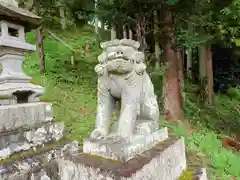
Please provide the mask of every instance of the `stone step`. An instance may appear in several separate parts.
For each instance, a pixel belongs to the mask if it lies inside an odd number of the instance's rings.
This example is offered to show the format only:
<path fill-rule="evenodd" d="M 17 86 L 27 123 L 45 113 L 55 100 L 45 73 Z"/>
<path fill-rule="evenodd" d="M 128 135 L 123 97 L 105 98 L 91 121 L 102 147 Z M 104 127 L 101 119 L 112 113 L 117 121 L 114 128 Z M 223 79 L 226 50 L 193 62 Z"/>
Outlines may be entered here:
<path fill-rule="evenodd" d="M 22 127 L 26 128 L 34 126 L 34 125 L 48 122 L 52 121 L 53 117 L 52 106 L 50 103 L 41 102 L 38 102 L 34 103 L 28 103 L 20 104 L 8 105 L 0 106 L 0 133 L 14 130 L 18 129 Z"/>
<path fill-rule="evenodd" d="M 146 151 L 136 156 L 132 159 L 125 162 L 123 162 L 116 160 L 108 159 L 104 157 L 87 154 L 81 154 L 68 160 L 66 158 L 59 160 L 59 170 L 61 173 L 61 180 L 69 179 L 68 180 L 80 179 L 97 180 L 101 179 L 116 180 L 116 179 L 123 180 L 146 180 L 144 179 L 153 180 L 177 180 L 180 176 L 185 170 L 187 165 L 186 162 L 186 158 L 184 140 L 183 138 L 177 139 L 171 137 L 166 140 L 157 144 L 153 147 Z"/>
<path fill-rule="evenodd" d="M 14 154 L 20 152 L 27 150 L 31 148 L 35 148 L 39 146 L 41 146 L 47 143 L 60 140 L 63 136 L 64 128 L 64 124 L 62 123 L 51 123 L 51 122 L 41 126 L 30 129 L 23 129 L 19 131 L 16 131 L 12 133 L 8 132 L 8 134 L 0 135 L 0 159 L 5 159 Z"/>
<path fill-rule="evenodd" d="M 132 158 L 138 154 L 152 147 L 158 143 L 167 139 L 168 137 L 168 132 L 167 128 L 163 128 L 159 130 L 152 133 L 147 134 L 143 134 L 133 135 L 132 137 L 128 138 L 124 138 L 124 139 L 113 134 L 114 135 L 109 135 L 108 139 L 102 140 L 85 139 L 83 145 L 83 149 L 84 153 L 94 154 L 99 156 L 103 156 L 109 158 L 122 161 L 126 161 Z"/>

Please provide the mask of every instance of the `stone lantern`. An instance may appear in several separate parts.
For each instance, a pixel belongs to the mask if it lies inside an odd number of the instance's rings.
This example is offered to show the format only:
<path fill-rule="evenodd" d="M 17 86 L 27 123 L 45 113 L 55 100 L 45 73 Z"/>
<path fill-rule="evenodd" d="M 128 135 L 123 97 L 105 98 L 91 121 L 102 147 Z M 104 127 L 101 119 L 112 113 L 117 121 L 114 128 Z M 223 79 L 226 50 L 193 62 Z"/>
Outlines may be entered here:
<path fill-rule="evenodd" d="M 3 105 L 37 101 L 39 101 L 39 96 L 44 95 L 44 88 L 38 85 L 33 84 L 28 81 L 32 79 L 24 73 L 22 69 L 22 64 L 24 60 L 24 53 L 34 51 L 36 50 L 36 46 L 30 44 L 26 42 L 25 37 L 25 33 L 29 31 L 38 27 L 41 23 L 41 18 L 33 14 L 28 11 L 18 7 L 17 1 L 13 0 L 0 0 L 0 14 L 1 18 L 0 23 L 0 62 L 2 67 L 2 71 L 0 77 L 0 105 Z"/>
<path fill-rule="evenodd" d="M 21 153 L 32 148 L 34 149 L 39 148 L 45 145 L 59 140 L 63 137 L 64 125 L 63 123 L 53 123 L 53 117 L 52 104 L 48 102 L 40 102 L 39 97 L 44 94 L 44 87 L 30 83 L 31 77 L 27 76 L 23 71 L 22 66 L 24 59 L 24 54 L 27 52 L 31 52 L 36 50 L 36 46 L 26 42 L 25 37 L 25 33 L 40 26 L 41 24 L 41 18 L 23 9 L 19 8 L 15 0 L 0 0 L 0 62 L 2 69 L 0 76 L 0 160 L 8 157 L 14 154 Z M 17 177 L 15 172 L 11 176 L 7 173 L 9 169 L 5 172 L 0 165 L 0 179 L 24 179 L 26 178 Z M 31 164 L 27 167 L 33 167 Z M 40 148 L 37 152 L 41 152 Z"/>

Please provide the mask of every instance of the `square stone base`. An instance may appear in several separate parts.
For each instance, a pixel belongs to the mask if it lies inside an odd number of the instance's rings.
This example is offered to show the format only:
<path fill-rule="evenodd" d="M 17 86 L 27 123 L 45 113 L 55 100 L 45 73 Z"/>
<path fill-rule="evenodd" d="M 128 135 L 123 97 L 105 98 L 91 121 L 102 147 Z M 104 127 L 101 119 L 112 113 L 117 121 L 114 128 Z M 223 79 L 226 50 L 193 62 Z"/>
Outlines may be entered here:
<path fill-rule="evenodd" d="M 167 139 L 168 137 L 168 132 L 167 128 L 163 128 L 150 134 L 143 134 L 135 135 L 131 137 L 126 139 L 119 137 L 113 135 L 104 140 L 99 140 L 85 139 L 84 141 L 83 148 L 83 152 L 87 154 L 89 154 L 101 156 L 112 159 L 122 161 L 126 161 L 143 152 L 151 148 L 158 143 Z"/>
<path fill-rule="evenodd" d="M 177 180 L 186 168 L 186 160 L 184 140 L 183 138 L 177 140 L 173 138 L 170 138 L 162 142 L 161 142 L 148 150 L 136 156 L 132 159 L 125 162 L 118 161 L 96 156 L 91 155 L 87 154 L 81 154 L 75 157 L 68 159 L 62 159 L 58 160 L 59 165 L 59 169 L 61 180 L 74 180 L 78 179 L 95 180 L 150 180 Z"/>

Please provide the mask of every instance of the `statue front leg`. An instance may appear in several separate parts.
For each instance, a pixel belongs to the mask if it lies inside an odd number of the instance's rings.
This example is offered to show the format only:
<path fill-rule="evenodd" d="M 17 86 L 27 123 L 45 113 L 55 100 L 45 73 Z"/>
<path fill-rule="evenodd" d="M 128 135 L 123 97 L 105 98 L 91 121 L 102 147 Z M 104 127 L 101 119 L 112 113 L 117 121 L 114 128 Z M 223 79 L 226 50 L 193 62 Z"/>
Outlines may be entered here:
<path fill-rule="evenodd" d="M 98 88 L 98 102 L 97 109 L 96 122 L 96 126 L 95 130 L 91 133 L 91 138 L 96 139 L 103 139 L 107 136 L 109 132 L 110 124 L 112 118 L 112 114 L 115 106 L 115 102 L 113 97 L 111 95 L 107 88 L 101 83 L 99 83 L 99 86 L 102 86 Z"/>
<path fill-rule="evenodd" d="M 123 92 L 122 94 L 121 103 L 121 108 L 119 121 L 118 130 L 118 134 L 122 137 L 130 137 L 133 133 L 135 129 L 135 125 L 137 116 L 137 112 L 138 108 L 139 98 L 138 93 L 135 88 L 131 89 L 127 89 L 129 90 Z"/>

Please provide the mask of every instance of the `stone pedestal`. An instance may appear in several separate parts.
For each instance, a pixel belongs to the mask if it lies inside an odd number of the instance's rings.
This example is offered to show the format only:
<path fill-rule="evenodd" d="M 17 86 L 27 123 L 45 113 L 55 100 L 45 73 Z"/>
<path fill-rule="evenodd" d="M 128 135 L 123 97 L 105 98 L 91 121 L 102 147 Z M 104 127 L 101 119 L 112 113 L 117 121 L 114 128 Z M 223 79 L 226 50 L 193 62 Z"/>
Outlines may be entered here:
<path fill-rule="evenodd" d="M 153 180 L 177 180 L 187 167 L 186 162 L 184 139 L 180 139 L 168 138 L 167 140 L 160 142 L 154 146 L 143 152 L 136 155 L 129 160 L 122 162 L 117 160 L 109 159 L 98 156 L 87 154 L 81 154 L 69 160 L 59 160 L 61 176 L 61 180 L 85 179 L 92 180 L 105 180 L 103 179 L 114 180 L 118 179 L 121 180 L 146 180 L 144 179 Z"/>
<path fill-rule="evenodd" d="M 97 140 L 85 139 L 83 146 L 84 157 L 81 162 L 83 165 L 79 165 L 77 171 L 89 171 L 89 176 L 95 176 L 88 179 L 97 179 L 103 176 L 113 180 L 116 179 L 121 179 L 138 180 L 142 179 L 157 180 L 161 177 L 162 180 L 175 180 L 181 175 L 186 168 L 186 160 L 184 140 L 183 138 L 177 140 L 169 137 L 167 127 L 156 131 L 151 131 L 150 128 L 146 128 L 146 123 L 141 123 L 136 127 L 138 133 L 128 138 L 123 138 L 112 135 L 103 140 Z M 106 173 L 93 174 L 91 168 L 97 168 L 92 161 L 101 161 L 109 165 L 101 164 L 100 168 L 106 168 Z M 113 167 L 119 170 L 112 170 Z M 147 134 L 146 129 L 150 130 Z M 79 178 L 82 175 L 78 174 Z M 85 163 L 82 161 L 86 161 L 86 166 Z M 95 160 L 90 160 L 92 158 Z"/>
<path fill-rule="evenodd" d="M 168 133 L 167 128 L 163 128 L 163 129 L 147 134 L 137 134 L 131 137 L 127 138 L 122 138 L 115 135 L 110 136 L 106 139 L 102 140 L 98 140 L 86 139 L 84 141 L 83 152 L 86 153 L 94 155 L 101 156 L 112 159 L 117 160 L 124 162 L 149 149 L 156 145 L 158 143 L 167 139 L 168 137 Z"/>

